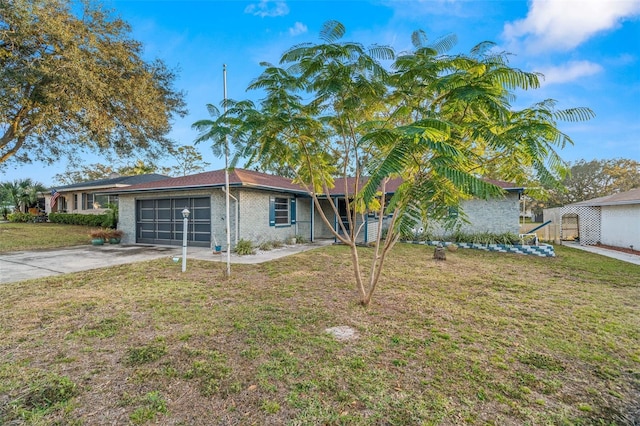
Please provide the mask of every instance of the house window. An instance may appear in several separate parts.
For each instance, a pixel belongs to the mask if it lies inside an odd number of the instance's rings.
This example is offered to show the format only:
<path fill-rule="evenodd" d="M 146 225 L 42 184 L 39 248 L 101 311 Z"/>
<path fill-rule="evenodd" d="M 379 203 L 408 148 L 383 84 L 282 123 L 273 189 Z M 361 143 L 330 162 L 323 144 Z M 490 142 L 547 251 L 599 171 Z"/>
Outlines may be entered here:
<path fill-rule="evenodd" d="M 79 210 L 78 198 L 78 194 L 76 193 L 74 193 L 73 196 L 73 210 Z"/>
<path fill-rule="evenodd" d="M 289 198 L 275 198 L 274 210 L 275 214 L 275 222 L 276 226 L 279 225 L 288 225 L 290 221 L 289 220 Z"/>
<path fill-rule="evenodd" d="M 94 198 L 94 202 L 102 208 L 106 208 L 110 204 L 117 204 L 118 202 L 118 196 L 116 195 L 95 195 Z"/>
<path fill-rule="evenodd" d="M 93 209 L 94 195 L 91 193 L 83 193 L 82 196 L 83 201 L 83 205 L 82 208 L 86 210 L 91 209 Z"/>
<path fill-rule="evenodd" d="M 62 212 L 66 212 L 67 210 L 67 202 L 66 197 L 62 196 L 60 196 L 59 198 L 58 196 L 58 201 L 57 203 L 58 207 L 57 211 Z"/>
<path fill-rule="evenodd" d="M 289 226 L 296 223 L 296 211 L 295 198 L 277 197 L 271 197 L 269 205 L 270 210 L 269 213 L 269 226 Z"/>

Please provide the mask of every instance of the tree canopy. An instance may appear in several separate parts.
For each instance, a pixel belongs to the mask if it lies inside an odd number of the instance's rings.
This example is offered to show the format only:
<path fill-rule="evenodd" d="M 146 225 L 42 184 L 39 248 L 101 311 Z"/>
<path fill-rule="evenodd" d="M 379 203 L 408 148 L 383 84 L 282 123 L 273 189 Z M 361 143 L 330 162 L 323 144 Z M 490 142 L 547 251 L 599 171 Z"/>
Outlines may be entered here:
<path fill-rule="evenodd" d="M 550 196 L 546 204 L 551 207 L 564 205 L 623 192 L 640 187 L 640 162 L 634 160 L 622 158 L 594 160 L 587 161 L 582 159 L 570 165 L 569 172 L 562 181 L 562 188 L 550 191 Z"/>
<path fill-rule="evenodd" d="M 151 157 L 165 152 L 172 143 L 166 138 L 172 116 L 186 114 L 182 93 L 173 88 L 175 74 L 160 60 L 147 61 L 143 58 L 141 44 L 129 37 L 130 28 L 127 23 L 109 13 L 91 0 L 0 0 L 0 138 L 0 165 L 10 160 L 20 162 L 39 160 L 51 163 L 63 155 L 72 155 L 78 151 L 111 152 L 121 156 L 144 152 Z"/>
<path fill-rule="evenodd" d="M 67 185 L 77 183 L 109 178 L 115 175 L 128 176 L 152 173 L 164 174 L 170 176 L 182 176 L 203 171 L 210 164 L 203 160 L 202 155 L 192 146 L 181 146 L 176 148 L 172 147 L 168 148 L 168 153 L 173 159 L 175 164 L 171 166 L 167 166 L 159 165 L 155 162 L 145 161 L 139 158 L 134 162 L 103 164 L 105 163 L 97 163 L 87 164 L 76 162 L 69 164 L 65 172 L 54 175 L 54 179 L 58 184 Z"/>
<path fill-rule="evenodd" d="M 162 173 L 154 163 L 146 163 L 142 160 L 136 160 L 136 162 L 119 165 L 108 165 L 100 163 L 87 164 L 77 163 L 68 166 L 65 172 L 55 175 L 54 180 L 57 184 L 64 185 L 69 185 L 77 183 L 105 179 L 115 176 L 129 176 L 153 173 Z"/>
<path fill-rule="evenodd" d="M 533 171 L 538 179 L 550 185 L 558 183 L 565 168 L 557 150 L 573 141 L 556 127 L 559 120 L 577 121 L 589 119 L 593 114 L 588 108 L 558 110 L 554 100 L 545 100 L 523 110 L 514 110 L 511 106 L 516 90 L 536 89 L 540 75 L 509 67 L 507 53 L 495 52 L 493 43 L 480 43 L 467 54 L 448 54 L 457 41 L 451 35 L 430 43 L 423 31 L 417 31 L 412 34 L 413 51 L 397 54 L 391 47 L 376 45 L 366 47 L 359 43 L 344 41 L 345 27 L 337 21 L 329 21 L 322 27 L 320 44 L 308 43 L 293 46 L 282 55 L 279 66 L 264 62 L 264 72 L 252 82 L 248 89 L 262 91 L 266 95 L 257 105 L 250 101 L 227 101 L 224 114 L 193 124 L 201 133 L 198 141 L 209 139 L 219 148 L 230 136 L 237 157 L 246 158 L 248 164 L 271 170 L 289 170 L 295 181 L 304 186 L 318 208 L 319 216 L 331 230 L 335 223 L 320 206 L 320 199 L 329 203 L 333 213 L 340 217 L 337 201 L 322 196 L 334 187 L 336 176 L 347 178 L 343 190 L 347 216 L 333 232 L 336 239 L 350 247 L 360 304 L 368 305 L 379 281 L 385 258 L 400 236 L 421 221 L 444 219 L 451 208 L 470 196 L 485 198 L 502 195 L 501 189 L 483 179 L 488 172 L 501 179 L 518 182 L 528 179 Z M 378 229 L 370 270 L 363 273 L 358 246 L 359 236 L 363 229 L 363 215 L 372 210 L 378 213 Z M 384 195 L 386 182 L 397 177 L 403 182 L 388 200 Z M 390 218 L 385 238 L 382 231 L 384 218 Z"/>

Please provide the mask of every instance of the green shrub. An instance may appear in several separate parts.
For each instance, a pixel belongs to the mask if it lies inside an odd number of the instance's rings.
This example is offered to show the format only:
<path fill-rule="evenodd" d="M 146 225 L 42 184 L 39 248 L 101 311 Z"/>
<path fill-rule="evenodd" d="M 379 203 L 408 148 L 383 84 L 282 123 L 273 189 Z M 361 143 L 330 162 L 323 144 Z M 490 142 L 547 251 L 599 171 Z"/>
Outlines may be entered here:
<path fill-rule="evenodd" d="M 248 240 L 240 239 L 237 244 L 235 248 L 235 252 L 239 255 L 250 255 L 255 253 L 254 247 L 252 242 Z"/>
<path fill-rule="evenodd" d="M 49 213 L 49 222 L 65 224 L 82 225 L 94 227 L 113 227 L 113 217 L 109 214 L 101 214 L 97 215 L 89 214 L 67 213 Z"/>
<path fill-rule="evenodd" d="M 108 203 L 106 206 L 108 210 L 106 210 L 105 215 L 106 216 L 105 221 L 107 222 L 102 225 L 111 228 L 117 228 L 118 220 L 119 216 L 118 205 L 117 203 Z"/>
<path fill-rule="evenodd" d="M 267 241 L 260 243 L 258 247 L 259 250 L 266 251 L 272 250 L 274 247 L 271 241 Z"/>
<path fill-rule="evenodd" d="M 16 213 L 9 214 L 7 217 L 10 222 L 21 223 L 33 222 L 35 217 L 36 216 L 29 213 L 15 212 Z"/>
<path fill-rule="evenodd" d="M 303 244 L 307 243 L 307 239 L 304 236 L 300 235 L 296 235 L 295 238 L 295 243 L 299 244 Z"/>
<path fill-rule="evenodd" d="M 454 242 L 463 243 L 488 244 L 503 244 L 508 245 L 519 244 L 520 240 L 518 235 L 509 232 L 500 234 L 486 232 L 476 233 L 467 233 L 460 231 L 456 231 L 443 240 Z"/>
<path fill-rule="evenodd" d="M 495 244 L 499 244 L 512 245 L 521 243 L 520 239 L 518 235 L 510 232 L 498 234 L 488 232 L 470 233 L 459 230 L 443 235 L 435 235 L 426 230 L 420 233 L 410 232 L 402 234 L 400 238 L 403 241 L 445 241 L 455 243 Z"/>

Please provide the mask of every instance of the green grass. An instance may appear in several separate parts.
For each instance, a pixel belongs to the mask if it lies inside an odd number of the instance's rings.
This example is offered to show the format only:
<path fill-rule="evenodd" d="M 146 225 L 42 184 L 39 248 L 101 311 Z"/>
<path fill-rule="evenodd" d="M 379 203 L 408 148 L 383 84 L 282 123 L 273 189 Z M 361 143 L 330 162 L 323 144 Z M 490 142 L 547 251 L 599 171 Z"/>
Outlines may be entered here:
<path fill-rule="evenodd" d="M 49 223 L 5 223 L 0 223 L 0 253 L 4 252 L 63 247 L 86 244 L 90 243 L 89 231 L 93 228 L 85 226 L 72 225 Z"/>
<path fill-rule="evenodd" d="M 557 259 L 461 250 L 447 253 L 446 262 L 432 260 L 433 247 L 400 244 L 391 254 L 372 305 L 367 310 L 357 305 L 347 247 L 331 246 L 259 265 L 232 265 L 232 278 L 224 279 L 225 264 L 194 260 L 185 274 L 170 258 L 0 286 L 0 424 L 281 424 L 390 425 L 437 424 L 551 424 L 555 425 L 632 424 L 639 421 L 640 379 L 640 267 L 582 251 L 556 246 Z M 338 341 L 323 330 L 337 326 L 351 326 L 357 333 L 354 340 Z M 49 404 L 26 403 L 43 395 L 54 395 Z"/>

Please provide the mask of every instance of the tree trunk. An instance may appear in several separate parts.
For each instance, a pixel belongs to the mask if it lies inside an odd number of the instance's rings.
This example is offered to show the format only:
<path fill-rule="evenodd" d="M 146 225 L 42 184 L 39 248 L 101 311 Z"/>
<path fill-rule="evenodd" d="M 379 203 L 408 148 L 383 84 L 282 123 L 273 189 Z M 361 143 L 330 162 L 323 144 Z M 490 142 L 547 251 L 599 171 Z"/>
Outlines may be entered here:
<path fill-rule="evenodd" d="M 360 304 L 366 307 L 369 303 L 367 296 L 367 292 L 363 284 L 362 275 L 360 270 L 359 257 L 357 249 L 355 242 L 350 242 L 350 246 L 353 270 L 356 282 L 356 288 L 359 294 Z"/>

